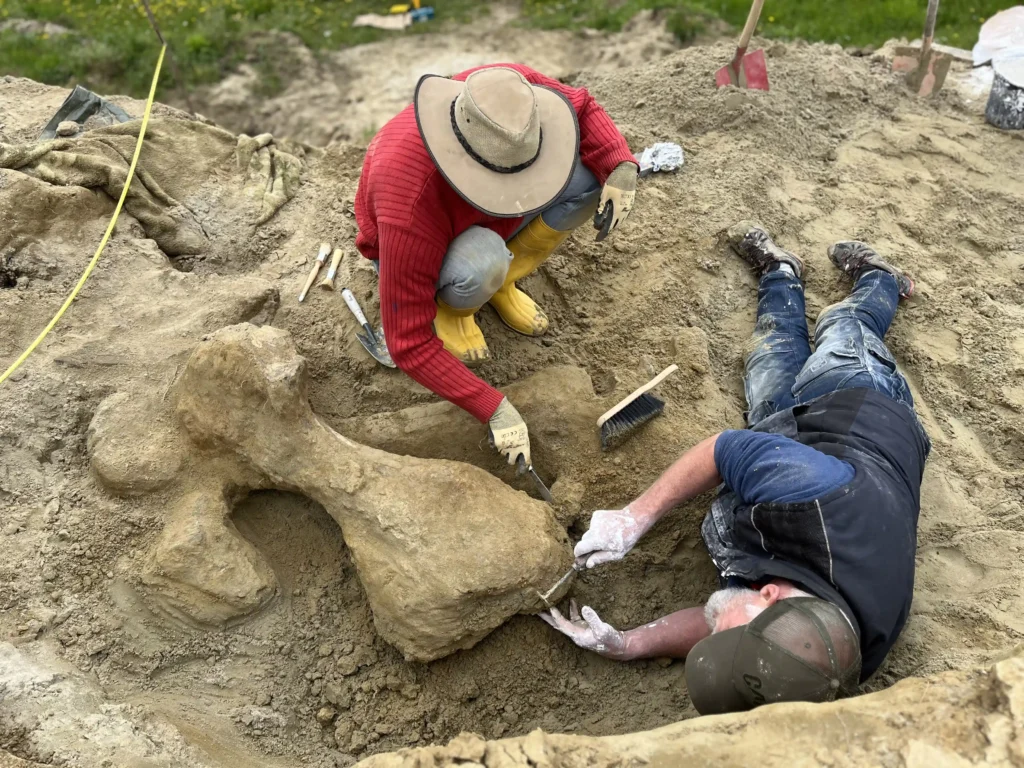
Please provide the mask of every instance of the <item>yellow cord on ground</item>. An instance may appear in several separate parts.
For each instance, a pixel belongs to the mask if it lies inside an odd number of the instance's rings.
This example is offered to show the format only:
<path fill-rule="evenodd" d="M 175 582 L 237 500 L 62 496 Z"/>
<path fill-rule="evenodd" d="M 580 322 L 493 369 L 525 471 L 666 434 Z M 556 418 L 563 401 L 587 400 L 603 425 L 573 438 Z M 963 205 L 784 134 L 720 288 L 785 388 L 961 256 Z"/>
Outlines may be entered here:
<path fill-rule="evenodd" d="M 94 255 L 73 290 L 53 318 L 33 342 L 21 355 L 0 377 L 0 385 L 8 379 L 36 349 L 61 318 L 77 296 L 96 265 L 114 229 L 117 219 L 125 201 L 137 165 L 148 124 L 166 48 L 165 44 L 161 49 L 153 76 L 143 118 L 134 152 L 123 189 L 105 233 Z"/>

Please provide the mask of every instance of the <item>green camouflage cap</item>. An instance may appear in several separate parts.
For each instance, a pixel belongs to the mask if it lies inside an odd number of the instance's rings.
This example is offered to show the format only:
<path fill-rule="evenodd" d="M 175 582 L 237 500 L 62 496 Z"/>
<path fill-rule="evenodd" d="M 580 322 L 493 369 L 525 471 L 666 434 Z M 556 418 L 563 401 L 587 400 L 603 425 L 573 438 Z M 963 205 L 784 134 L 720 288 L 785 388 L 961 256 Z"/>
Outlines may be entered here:
<path fill-rule="evenodd" d="M 838 606 L 819 598 L 798 597 L 780 600 L 745 625 L 713 634 L 697 644 L 687 657 L 685 671 L 689 696 L 701 715 L 747 710 L 766 703 L 789 701 L 823 702 L 854 693 L 859 682 L 861 659 L 858 634 Z"/>

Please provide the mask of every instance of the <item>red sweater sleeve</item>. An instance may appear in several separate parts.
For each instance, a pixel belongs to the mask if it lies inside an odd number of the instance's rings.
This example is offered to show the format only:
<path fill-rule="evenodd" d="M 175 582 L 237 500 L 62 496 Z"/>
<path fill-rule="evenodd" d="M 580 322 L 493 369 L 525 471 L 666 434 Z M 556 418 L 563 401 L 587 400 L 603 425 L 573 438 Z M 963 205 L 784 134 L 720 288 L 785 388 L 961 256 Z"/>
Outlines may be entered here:
<path fill-rule="evenodd" d="M 482 422 L 487 422 L 503 399 L 503 394 L 472 374 L 464 365 L 443 348 L 443 343 L 435 334 L 432 325 L 436 312 L 435 295 L 437 278 L 445 252 L 444 246 L 392 224 L 380 223 L 378 229 L 381 313 L 385 337 L 390 352 L 397 366 L 417 382 L 470 413 Z"/>
<path fill-rule="evenodd" d="M 625 139 L 605 110 L 585 88 L 573 88 L 527 67 L 519 65 L 515 67 L 531 83 L 549 88 L 563 94 L 571 103 L 577 115 L 580 131 L 580 156 L 583 163 L 597 178 L 602 185 L 617 165 L 626 162 L 638 164 Z"/>

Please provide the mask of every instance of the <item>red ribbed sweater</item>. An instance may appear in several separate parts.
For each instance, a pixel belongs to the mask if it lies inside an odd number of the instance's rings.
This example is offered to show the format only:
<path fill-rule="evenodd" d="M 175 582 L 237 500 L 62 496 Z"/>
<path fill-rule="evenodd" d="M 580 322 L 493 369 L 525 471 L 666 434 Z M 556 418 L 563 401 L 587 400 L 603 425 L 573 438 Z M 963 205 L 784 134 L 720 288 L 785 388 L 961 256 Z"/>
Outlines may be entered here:
<path fill-rule="evenodd" d="M 420 384 L 486 422 L 503 399 L 503 394 L 477 377 L 446 350 L 434 331 L 436 285 L 447 248 L 454 238 L 473 225 L 488 227 L 507 240 L 523 219 L 491 217 L 466 203 L 444 179 L 425 150 L 411 105 L 386 124 L 368 146 L 355 201 L 355 214 L 359 232 L 355 244 L 366 258 L 379 261 L 381 313 L 385 338 L 396 365 Z M 580 130 L 580 156 L 585 166 L 593 172 L 601 184 L 620 162 L 636 162 L 625 140 L 605 111 L 586 90 L 564 85 L 523 65 L 499 64 L 519 71 L 530 83 L 555 89 L 566 96 L 577 114 Z M 453 77 L 462 81 L 475 70 L 469 70 Z"/>

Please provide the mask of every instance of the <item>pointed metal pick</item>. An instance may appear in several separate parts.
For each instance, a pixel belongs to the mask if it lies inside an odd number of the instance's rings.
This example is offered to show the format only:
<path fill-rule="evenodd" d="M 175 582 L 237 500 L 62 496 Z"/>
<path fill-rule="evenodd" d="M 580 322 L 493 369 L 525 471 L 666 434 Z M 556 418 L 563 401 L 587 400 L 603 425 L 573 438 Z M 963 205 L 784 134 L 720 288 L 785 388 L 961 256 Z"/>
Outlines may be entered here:
<path fill-rule="evenodd" d="M 554 503 L 553 497 L 549 490 L 534 469 L 532 465 L 526 465 L 521 453 L 517 460 L 517 467 L 518 473 L 528 473 L 534 481 L 540 495 L 547 503 L 552 504 Z"/>

